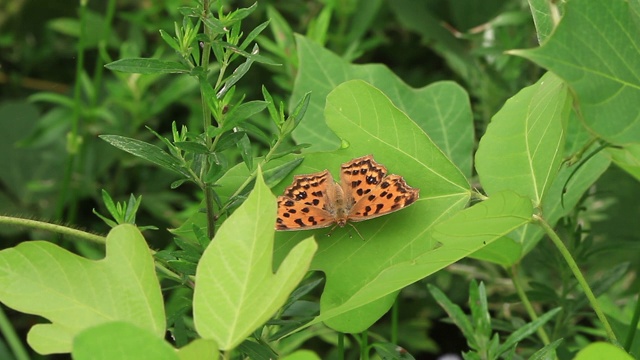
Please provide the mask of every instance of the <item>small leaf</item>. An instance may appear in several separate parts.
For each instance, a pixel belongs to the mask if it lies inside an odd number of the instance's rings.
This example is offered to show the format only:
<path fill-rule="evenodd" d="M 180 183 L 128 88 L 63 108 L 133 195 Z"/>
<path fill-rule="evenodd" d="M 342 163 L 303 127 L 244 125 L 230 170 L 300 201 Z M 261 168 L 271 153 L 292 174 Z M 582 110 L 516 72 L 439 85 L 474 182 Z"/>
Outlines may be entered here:
<path fill-rule="evenodd" d="M 174 142 L 174 145 L 178 148 L 184 151 L 186 151 L 198 154 L 205 154 L 209 153 L 209 151 L 206 146 L 200 143 L 193 141 L 181 141 L 179 142 Z"/>
<path fill-rule="evenodd" d="M 128 73 L 151 74 L 184 73 L 189 73 L 190 69 L 185 65 L 177 62 L 148 58 L 131 58 L 129 59 L 121 59 L 105 65 L 106 68 L 110 70 Z"/>
<path fill-rule="evenodd" d="M 176 159 L 158 147 L 154 145 L 135 139 L 125 137 L 116 135 L 101 135 L 99 137 L 114 146 L 129 153 L 149 161 L 169 170 L 173 171 L 186 177 L 189 177 L 188 172 L 184 170 L 181 163 Z"/>
<path fill-rule="evenodd" d="M 216 151 L 219 152 L 227 149 L 235 145 L 242 137 L 247 134 L 243 132 L 227 132 L 220 137 L 220 139 L 216 145 Z"/>
<path fill-rule="evenodd" d="M 260 112 L 267 107 L 267 103 L 264 101 L 250 101 L 231 108 L 229 112 L 225 117 L 224 123 L 222 127 L 223 131 L 229 130 L 231 129 L 241 122 L 247 119 Z"/>
<path fill-rule="evenodd" d="M 475 338 L 474 328 L 466 315 L 459 306 L 455 304 L 439 289 L 431 284 L 427 284 L 429 291 L 438 303 L 448 315 L 453 322 L 462 332 L 464 336 L 471 345 L 471 341 Z"/>
<path fill-rule="evenodd" d="M 162 30 L 160 30 L 160 34 L 162 39 L 173 49 L 178 52 L 182 51 L 181 50 L 179 45 L 173 37 L 169 34 Z"/>
<path fill-rule="evenodd" d="M 272 168 L 264 172 L 264 180 L 267 186 L 271 187 L 279 183 L 293 171 L 297 167 L 301 164 L 304 158 L 300 157 L 292 160 L 285 163 Z"/>
<path fill-rule="evenodd" d="M 508 336 L 504 343 L 499 347 L 497 351 L 497 355 L 499 355 L 506 351 L 533 333 L 547 322 L 559 312 L 563 308 L 556 308 L 547 312 L 541 316 L 537 319 L 519 328 Z"/>
<path fill-rule="evenodd" d="M 546 360 L 557 359 L 555 349 L 562 343 L 563 339 L 558 339 L 540 349 L 530 356 L 529 360 Z"/>

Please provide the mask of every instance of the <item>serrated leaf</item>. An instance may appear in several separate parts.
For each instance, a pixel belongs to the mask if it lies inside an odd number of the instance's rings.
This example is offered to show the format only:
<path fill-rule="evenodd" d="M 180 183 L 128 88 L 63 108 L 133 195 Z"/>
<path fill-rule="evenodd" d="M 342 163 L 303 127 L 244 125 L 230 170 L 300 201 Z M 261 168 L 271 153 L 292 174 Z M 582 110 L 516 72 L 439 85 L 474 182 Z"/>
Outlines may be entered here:
<path fill-rule="evenodd" d="M 184 73 L 189 73 L 190 69 L 186 65 L 176 62 L 164 60 L 148 58 L 132 58 L 128 59 L 121 59 L 105 65 L 106 68 L 110 70 L 128 73 L 151 74 Z"/>
<path fill-rule="evenodd" d="M 52 323 L 34 325 L 29 332 L 27 341 L 39 354 L 71 352 L 73 338 L 82 331 L 96 325 L 113 321 L 124 321 L 149 331 L 161 340 L 164 336 L 165 322 L 163 300 L 151 255 L 144 239 L 138 230 L 132 225 L 120 225 L 109 231 L 106 242 L 106 258 L 96 261 L 86 259 L 71 253 L 49 242 L 39 241 L 24 242 L 17 246 L 0 252 L 0 300 L 7 306 L 22 312 L 42 316 Z"/>
<path fill-rule="evenodd" d="M 278 268 L 274 275 L 272 268 L 273 235 L 276 213 L 275 199 L 259 175 L 253 190 L 246 201 L 225 221 L 204 253 L 198 265 L 196 277 L 197 284 L 194 295 L 194 320 L 197 331 L 204 339 L 212 339 L 224 350 L 230 350 L 237 346 L 259 326 L 263 324 L 285 303 L 287 298 L 305 274 L 317 246 L 312 238 L 308 238 L 295 246 Z"/>

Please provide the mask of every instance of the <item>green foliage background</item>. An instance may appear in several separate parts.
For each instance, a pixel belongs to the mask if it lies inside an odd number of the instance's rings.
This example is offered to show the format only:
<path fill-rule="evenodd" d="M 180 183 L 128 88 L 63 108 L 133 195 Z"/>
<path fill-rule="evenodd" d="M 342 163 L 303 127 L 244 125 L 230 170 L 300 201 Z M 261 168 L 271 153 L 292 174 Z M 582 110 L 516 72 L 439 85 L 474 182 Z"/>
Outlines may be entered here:
<path fill-rule="evenodd" d="M 146 3 L 109 1 L 87 3 L 7 2 L 0 11 L 0 215 L 0 244 L 1 358 L 25 359 L 38 354 L 69 353 L 77 359 L 125 355 L 133 359 L 153 353 L 155 358 L 332 358 L 349 357 L 426 358 L 447 352 L 464 353 L 466 358 L 541 357 L 593 359 L 605 352 L 623 359 L 640 354 L 637 338 L 638 238 L 640 159 L 640 6 L 637 1 L 403 0 L 298 1 L 222 2 L 205 24 L 211 33 L 190 32 L 200 15 L 192 1 L 165 0 Z M 353 237 L 345 227 L 325 238 L 326 230 L 274 233 L 275 196 L 290 184 L 293 175 L 338 169 L 343 162 L 368 154 L 421 190 L 419 201 L 403 211 L 356 225 L 366 241 Z M 205 44 L 216 36 L 208 69 L 199 66 Z M 616 340 L 627 352 L 596 340 Z M 27 222 L 29 218 L 50 221 L 51 226 Z M 94 211 L 114 217 L 105 222 Z M 455 326 L 438 321 L 447 315 Z M 213 127 L 202 120 L 213 114 Z"/>

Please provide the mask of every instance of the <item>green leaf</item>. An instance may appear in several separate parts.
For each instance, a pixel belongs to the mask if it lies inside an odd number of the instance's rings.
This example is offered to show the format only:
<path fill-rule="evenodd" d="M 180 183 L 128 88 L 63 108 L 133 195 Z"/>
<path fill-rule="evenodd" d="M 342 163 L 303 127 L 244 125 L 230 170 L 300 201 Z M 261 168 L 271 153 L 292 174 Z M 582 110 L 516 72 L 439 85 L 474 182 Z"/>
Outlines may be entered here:
<path fill-rule="evenodd" d="M 614 360 L 631 360 L 635 359 L 619 347 L 609 343 L 599 342 L 595 342 L 590 344 L 578 352 L 578 353 L 574 358 L 574 360 L 597 360 L 601 359 Z"/>
<path fill-rule="evenodd" d="M 442 307 L 453 322 L 462 332 L 467 341 L 471 343 L 475 337 L 474 329 L 467 316 L 458 305 L 454 303 L 439 289 L 433 285 L 427 284 L 428 289 L 438 304 Z"/>
<path fill-rule="evenodd" d="M 544 43 L 554 29 L 554 14 L 557 10 L 558 4 L 544 0 L 528 0 L 529 5 L 536 29 L 536 33 L 539 45 L 540 44 Z"/>
<path fill-rule="evenodd" d="M 529 360 L 552 360 L 557 358 L 555 350 L 562 343 L 563 339 L 558 339 L 540 349 L 530 356 Z"/>
<path fill-rule="evenodd" d="M 335 230 L 330 238 L 326 239 L 327 229 L 282 233 L 277 237 L 278 245 L 276 254 L 279 258 L 310 231 L 326 238 L 319 244 L 321 250 L 315 258 L 313 268 L 321 270 L 327 275 L 327 283 L 321 302 L 321 312 L 327 312 L 327 317 L 320 316 L 323 321 L 384 298 L 378 305 L 370 305 L 377 310 L 341 318 L 342 327 L 337 324 L 338 319 L 332 319 L 332 327 L 345 332 L 359 332 L 378 319 L 393 304 L 393 292 L 427 275 L 417 270 L 413 275 L 418 277 L 405 276 L 378 288 L 377 279 L 383 271 L 402 263 L 409 263 L 421 254 L 430 251 L 436 244 L 424 234 L 434 223 L 450 216 L 464 207 L 470 196 L 469 186 L 465 177 L 430 140 L 423 131 L 400 110 L 379 90 L 361 80 L 353 80 L 338 86 L 328 97 L 325 113 L 328 123 L 344 141 L 345 149 L 336 152 L 308 154 L 296 173 L 311 173 L 328 169 L 335 174 L 341 164 L 354 158 L 372 153 L 376 161 L 386 166 L 389 172 L 402 175 L 410 186 L 421 189 L 420 200 L 400 212 L 357 224 L 357 228 L 366 241 L 349 236 L 355 233 L 348 228 Z M 281 189 L 290 184 L 290 180 L 281 182 Z"/>
<path fill-rule="evenodd" d="M 114 321 L 124 321 L 147 330 L 160 339 L 164 339 L 165 325 L 163 301 L 152 258 L 144 238 L 133 225 L 120 225 L 109 232 L 106 241 L 106 256 L 103 260 L 92 261 L 73 254 L 49 242 L 39 241 L 24 242 L 17 246 L 0 252 L 0 301 L 9 307 L 21 312 L 42 316 L 52 323 L 35 325 L 29 332 L 27 341 L 39 354 L 71 352 L 72 338 L 82 331 L 96 325 Z"/>
<path fill-rule="evenodd" d="M 204 339 L 196 339 L 187 345 L 178 350 L 178 355 L 180 360 L 191 360 L 195 359 L 210 360 L 216 360 L 219 358 L 217 345 L 213 341 Z"/>
<path fill-rule="evenodd" d="M 121 59 L 105 65 L 106 68 L 110 70 L 128 73 L 151 74 L 184 73 L 189 73 L 190 69 L 185 65 L 177 62 L 148 58 L 132 58 L 130 59 Z"/>
<path fill-rule="evenodd" d="M 340 139 L 331 131 L 322 115 L 326 97 L 336 86 L 348 80 L 357 79 L 365 80 L 384 92 L 399 109 L 408 115 L 461 170 L 467 177 L 471 176 L 472 152 L 474 147 L 472 114 L 468 96 L 463 88 L 452 82 L 438 82 L 422 88 L 415 89 L 408 86 L 385 66 L 377 64 L 373 65 L 353 65 L 304 37 L 297 35 L 297 40 L 300 66 L 290 104 L 292 109 L 308 92 L 312 93 L 307 114 L 292 134 L 297 143 L 311 143 L 310 151 L 328 151 L 338 149 L 342 145 Z"/>
<path fill-rule="evenodd" d="M 254 188 L 246 201 L 225 221 L 204 253 L 198 265 L 196 277 L 196 287 L 194 295 L 194 320 L 197 331 L 204 339 L 213 339 L 223 351 L 233 349 L 258 327 L 266 322 L 286 301 L 289 295 L 305 275 L 317 246 L 312 238 L 307 238 L 292 249 L 274 275 L 272 268 L 273 236 L 276 213 L 275 199 L 259 175 Z"/>
<path fill-rule="evenodd" d="M 239 105 L 232 107 L 230 111 L 226 115 L 224 121 L 222 125 L 222 131 L 226 131 L 231 129 L 240 123 L 246 120 L 265 109 L 267 106 L 267 101 L 250 101 Z"/>
<path fill-rule="evenodd" d="M 176 159 L 157 146 L 135 139 L 125 137 L 116 135 L 100 135 L 99 137 L 114 146 L 129 153 L 149 161 L 169 170 L 173 171 L 186 177 L 189 177 L 188 172 L 184 170 L 181 163 Z"/>
<path fill-rule="evenodd" d="M 637 15 L 633 12 L 629 1 L 621 0 L 600 1 L 582 0 L 571 0 L 565 7 L 565 14 L 550 38 L 538 49 L 512 51 L 511 53 L 525 57 L 552 71 L 567 82 L 575 92 L 584 122 L 593 132 L 610 142 L 621 144 L 636 142 L 640 139 L 640 117 L 636 104 L 640 103 L 640 75 L 637 71 L 640 67 L 640 28 Z"/>
<path fill-rule="evenodd" d="M 608 147 L 607 150 L 611 155 L 613 162 L 628 173 L 633 176 L 636 180 L 640 180 L 640 144 L 630 144 L 620 149 Z"/>
<path fill-rule="evenodd" d="M 604 154 L 598 154 L 592 158 L 579 169 L 575 169 L 575 166 L 568 167 L 562 166 L 556 178 L 542 202 L 542 211 L 548 223 L 553 225 L 562 217 L 571 212 L 580 201 L 583 195 L 596 181 L 605 171 L 610 166 L 611 160 Z M 539 226 L 535 224 L 528 224 L 508 236 L 522 245 L 522 252 L 518 260 L 528 253 L 538 242 L 545 235 L 543 229 Z M 567 134 L 571 134 L 576 132 L 575 127 L 579 126 L 579 120 L 575 119 L 570 124 L 576 124 L 569 127 Z M 568 182 L 570 174 L 575 173 Z M 577 143 L 573 146 L 580 146 L 583 144 Z M 596 146 L 595 144 L 588 152 L 593 150 Z M 575 150 L 569 149 L 568 153 Z"/>
<path fill-rule="evenodd" d="M 414 360 L 415 358 L 404 349 L 396 344 L 391 343 L 387 342 L 377 342 L 372 344 L 372 346 L 381 359 L 390 360 Z"/>
<path fill-rule="evenodd" d="M 197 154 L 205 154 L 209 153 L 209 152 L 208 148 L 204 145 L 200 143 L 193 141 L 177 141 L 172 144 L 176 147 L 181 150 L 191 152 Z"/>
<path fill-rule="evenodd" d="M 499 355 L 506 352 L 517 344 L 536 331 L 553 317 L 559 312 L 560 312 L 561 308 L 556 308 L 547 312 L 539 317 L 535 320 L 518 328 L 518 329 L 509 335 L 502 345 L 501 344 L 497 351 L 498 356 Z"/>
<path fill-rule="evenodd" d="M 161 337 L 157 336 L 148 330 L 136 326 L 126 322 L 108 322 L 90 328 L 79 333 L 73 340 L 73 350 L 72 355 L 74 360 L 109 360 L 113 359 L 128 360 L 147 359 L 170 360 L 180 360 L 174 348 Z"/>
<path fill-rule="evenodd" d="M 566 125 L 571 104 L 568 92 L 561 80 L 549 73 L 541 78 L 537 83 L 522 90 L 505 103 L 504 107 L 494 116 L 479 144 L 476 156 L 476 167 L 483 187 L 489 195 L 504 190 L 511 190 L 530 198 L 535 206 L 539 206 L 558 172 L 564 148 Z"/>

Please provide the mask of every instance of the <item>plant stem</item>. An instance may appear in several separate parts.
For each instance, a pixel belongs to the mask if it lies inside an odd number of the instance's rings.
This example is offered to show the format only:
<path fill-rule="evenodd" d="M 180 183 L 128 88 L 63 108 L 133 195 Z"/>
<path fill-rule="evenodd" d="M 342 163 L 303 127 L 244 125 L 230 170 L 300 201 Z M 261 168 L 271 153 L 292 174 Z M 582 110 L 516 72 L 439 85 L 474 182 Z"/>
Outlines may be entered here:
<path fill-rule="evenodd" d="M 545 219 L 537 215 L 532 216 L 542 227 L 550 238 L 561 254 L 575 277 L 585 293 L 594 311 L 601 322 L 604 328 L 610 343 L 617 344 L 617 340 L 616 336 L 590 287 L 580 270 L 578 266 L 563 242 L 557 234 L 545 220 Z"/>
<path fill-rule="evenodd" d="M 80 149 L 81 145 L 79 137 L 80 110 L 81 106 L 81 82 L 84 63 L 84 56 L 85 36 L 86 12 L 87 0 L 82 0 L 80 3 L 79 13 L 80 23 L 80 32 L 78 40 L 78 46 L 76 68 L 74 90 L 74 106 L 70 132 L 67 137 L 67 150 L 68 154 L 63 177 L 60 187 L 60 192 L 56 204 L 56 208 L 55 215 L 57 219 L 63 219 L 63 213 L 69 196 L 69 213 L 67 217 L 67 221 L 72 221 L 75 217 L 77 206 L 74 192 L 69 190 L 70 188 L 76 161 L 76 156 Z"/>
<path fill-rule="evenodd" d="M 43 230 L 49 231 L 60 234 L 69 236 L 83 240 L 99 244 L 104 245 L 106 241 L 105 237 L 64 226 L 30 219 L 12 217 L 0 216 L 0 224 L 5 224 Z"/>
<path fill-rule="evenodd" d="M 205 201 L 207 224 L 207 237 L 212 240 L 215 235 L 215 224 L 216 216 L 214 208 L 214 195 L 213 190 L 205 180 L 204 182 L 203 187 Z M 206 134 L 207 129 L 211 126 L 211 112 L 206 98 L 204 92 L 201 92 L 203 124 L 203 130 Z M 203 46 L 201 64 L 200 64 L 205 71 L 208 72 L 209 62 L 211 50 L 211 45 L 209 41 L 205 41 Z M 207 156 L 203 156 L 200 179 L 204 179 L 210 168 L 210 158 Z M 210 13 L 210 1 L 206 0 L 203 3 L 204 18 Z M 210 39 L 211 37 L 211 29 L 208 28 L 205 22 L 203 22 L 203 27 L 205 35 Z M 212 149 L 212 141 L 209 136 L 205 136 L 205 139 L 207 148 Z"/>
<path fill-rule="evenodd" d="M 29 356 L 25 348 L 17 335 L 13 326 L 8 319 L 1 306 L 0 309 L 0 331 L 11 349 L 16 360 L 29 360 Z"/>
<path fill-rule="evenodd" d="M 369 331 L 365 330 L 361 333 L 360 350 L 360 359 L 363 360 L 368 360 L 369 358 L 368 345 L 368 332 Z"/>
<path fill-rule="evenodd" d="M 340 332 L 338 332 L 338 350 L 337 348 L 338 356 L 338 360 L 344 360 L 344 333 Z"/>
<path fill-rule="evenodd" d="M 629 325 L 629 331 L 625 340 L 624 349 L 628 352 L 630 351 L 636 332 L 638 323 L 640 319 L 640 298 L 636 300 L 636 306 L 631 321 Z M 636 295 L 638 292 L 636 290 Z"/>
<path fill-rule="evenodd" d="M 392 307 L 391 312 L 391 339 L 390 339 L 392 344 L 398 344 L 398 321 L 399 313 L 398 315 L 399 309 L 398 311 L 399 304 L 398 306 L 399 297 L 396 297 L 396 299 Z"/>
<path fill-rule="evenodd" d="M 525 308 L 531 320 L 537 320 L 538 317 L 522 286 L 518 275 L 517 268 L 514 264 L 508 271 L 510 275 L 515 288 L 517 293 Z M 537 333 L 544 345 L 548 345 L 550 342 L 548 335 L 542 326 L 537 329 Z"/>

